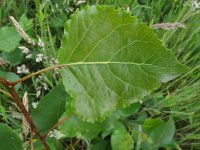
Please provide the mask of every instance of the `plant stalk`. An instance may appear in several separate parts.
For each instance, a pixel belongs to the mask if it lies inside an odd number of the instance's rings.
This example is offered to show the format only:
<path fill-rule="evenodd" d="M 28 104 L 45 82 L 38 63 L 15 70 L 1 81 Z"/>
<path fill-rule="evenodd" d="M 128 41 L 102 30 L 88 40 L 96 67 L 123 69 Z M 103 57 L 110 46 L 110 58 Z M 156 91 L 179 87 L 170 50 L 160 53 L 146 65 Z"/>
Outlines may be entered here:
<path fill-rule="evenodd" d="M 0 88 L 0 92 L 12 99 L 13 99 L 12 95 Z"/>
<path fill-rule="evenodd" d="M 59 68 L 64 67 L 69 65 L 67 64 L 58 64 L 60 65 L 56 65 L 46 68 L 43 69 L 28 75 L 22 78 L 20 78 L 20 79 L 13 82 L 10 82 L 9 85 L 13 86 L 17 85 L 17 84 L 22 82 L 32 77 L 47 71 L 50 70 L 57 68 Z"/>
<path fill-rule="evenodd" d="M 29 112 L 28 112 L 22 102 L 22 101 L 19 96 L 15 90 L 14 86 L 11 85 L 11 82 L 10 82 L 6 80 L 1 77 L 0 78 L 0 83 L 7 88 L 8 92 L 9 90 L 11 97 L 12 95 L 12 100 L 16 103 L 19 109 L 20 109 L 24 116 L 26 120 L 29 124 L 31 128 L 31 129 L 36 135 L 40 140 L 44 146 L 46 150 L 50 150 L 50 149 L 44 138 L 40 134 L 37 129 L 31 117 L 30 116 Z"/>

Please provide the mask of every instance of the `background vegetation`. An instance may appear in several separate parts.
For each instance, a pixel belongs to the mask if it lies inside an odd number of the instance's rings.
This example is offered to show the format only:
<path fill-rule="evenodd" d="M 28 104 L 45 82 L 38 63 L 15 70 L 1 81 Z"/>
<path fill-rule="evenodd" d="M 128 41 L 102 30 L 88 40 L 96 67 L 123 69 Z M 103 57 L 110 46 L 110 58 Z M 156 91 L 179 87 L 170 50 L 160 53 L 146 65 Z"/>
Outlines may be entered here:
<path fill-rule="evenodd" d="M 173 116 L 175 122 L 176 130 L 172 145 L 167 146 L 168 149 L 199 149 L 200 145 L 200 56 L 200 2 L 189 0 L 96 0 L 78 1 L 68 0 L 55 0 L 57 1 L 45 0 L 42 1 L 38 0 L 0 0 L 0 27 L 7 26 L 13 26 L 8 16 L 13 16 L 20 24 L 31 38 L 37 43 L 42 41 L 38 47 L 33 47 L 25 41 L 21 40 L 20 45 L 24 45 L 32 52 L 25 54 L 18 48 L 10 53 L 4 52 L 0 52 L 0 57 L 7 62 L 7 66 L 0 66 L 0 75 L 14 80 L 20 77 L 24 76 L 24 72 L 20 72 L 18 67 L 24 64 L 29 68 L 30 73 L 57 63 L 55 59 L 60 45 L 63 33 L 64 23 L 77 8 L 81 8 L 88 4 L 101 4 L 112 5 L 116 8 L 123 7 L 129 11 L 141 21 L 152 27 L 157 23 L 164 23 L 168 22 L 173 23 L 181 23 L 181 28 L 169 27 L 163 26 L 162 29 L 154 29 L 158 36 L 168 48 L 172 49 L 179 61 L 192 68 L 188 73 L 166 84 L 163 84 L 162 87 L 144 99 L 143 103 L 141 104 L 142 108 L 130 117 L 142 124 L 148 118 L 161 119 L 166 121 Z M 54 86 L 58 84 L 60 76 L 58 69 L 33 78 L 32 81 L 27 81 L 22 85 L 18 86 L 20 95 L 23 96 L 26 91 L 29 93 L 29 111 L 32 111 L 40 98 L 51 90 Z M 5 95 L 0 94 L 0 121 L 8 124 L 20 134 L 22 130 L 21 123 L 21 116 L 16 107 Z M 70 149 L 84 149 L 88 147 L 95 149 L 104 149 L 106 144 L 110 142 L 110 135 L 103 139 L 97 136 L 91 140 L 75 138 L 66 138 L 59 140 L 64 146 Z M 135 127 L 138 141 L 144 141 L 149 139 L 143 135 L 139 135 L 140 127 L 134 123 L 130 127 Z M 35 61 L 39 54 L 42 54 L 43 61 Z M 137 149 L 141 148 L 140 142 L 135 143 Z M 103 148 L 98 146 L 100 142 L 105 144 Z M 33 56 L 29 59 L 27 58 L 28 54 Z M 6 75 L 5 71 L 9 72 Z"/>

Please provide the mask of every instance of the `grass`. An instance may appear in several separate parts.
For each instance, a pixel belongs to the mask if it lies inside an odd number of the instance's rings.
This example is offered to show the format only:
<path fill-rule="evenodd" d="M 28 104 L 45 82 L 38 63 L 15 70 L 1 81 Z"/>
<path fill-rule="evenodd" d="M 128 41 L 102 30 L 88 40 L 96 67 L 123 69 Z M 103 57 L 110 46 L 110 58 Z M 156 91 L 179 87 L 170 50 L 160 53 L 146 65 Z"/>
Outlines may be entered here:
<path fill-rule="evenodd" d="M 192 69 L 191 71 L 183 76 L 164 85 L 162 87 L 160 90 L 153 94 L 149 100 L 154 103 L 150 107 L 151 111 L 154 111 L 153 116 L 159 115 L 164 118 L 171 115 L 173 116 L 176 123 L 176 134 L 175 139 L 183 149 L 198 149 L 200 145 L 200 131 L 199 127 L 200 117 L 199 113 L 200 109 L 199 105 L 200 93 L 200 50 L 200 46 L 199 42 L 200 36 L 200 26 L 199 28 L 200 20 L 200 11 L 195 11 L 191 8 L 191 4 L 188 2 L 183 3 L 179 3 L 178 6 L 173 7 L 167 12 L 165 12 L 165 16 L 162 18 L 163 22 L 180 22 L 186 25 L 186 29 L 180 29 L 172 31 L 157 31 L 158 34 L 167 47 L 172 49 L 180 61 L 185 64 L 191 67 Z M 158 18 L 153 20 L 159 20 Z"/>
<path fill-rule="evenodd" d="M 164 85 L 150 96 L 145 99 L 144 105 L 146 106 L 143 111 L 148 112 L 150 118 L 159 116 L 165 119 L 172 115 L 176 123 L 176 129 L 175 140 L 181 146 L 176 148 L 191 149 L 198 149 L 200 145 L 200 65 L 200 46 L 199 42 L 200 36 L 200 12 L 198 8 L 194 9 L 189 1 L 183 0 L 124 0 L 87 0 L 87 2 L 80 5 L 75 5 L 78 3 L 71 1 L 64 1 L 60 0 L 56 1 L 46 1 L 42 2 L 38 0 L 33 1 L 29 0 L 21 0 L 20 3 L 16 0 L 9 0 L 11 1 L 2 0 L 0 3 L 0 26 L 11 25 L 9 18 L 10 15 L 14 16 L 18 21 L 23 14 L 27 15 L 26 25 L 28 21 L 31 25 L 27 27 L 27 32 L 36 42 L 40 37 L 45 45 L 42 49 L 30 47 L 29 48 L 37 52 L 36 54 L 41 53 L 50 58 L 55 58 L 62 36 L 64 23 L 77 7 L 82 7 L 86 4 L 103 4 L 112 5 L 117 8 L 122 7 L 129 8 L 130 12 L 138 17 L 140 21 L 146 22 L 150 26 L 156 23 L 165 22 L 180 22 L 186 25 L 187 28 L 167 31 L 165 30 L 157 30 L 155 31 L 167 47 L 173 50 L 179 60 L 183 63 L 191 67 L 191 71 L 184 75 Z M 16 130 L 20 125 L 20 121 L 16 119 L 13 119 L 11 112 L 17 111 L 16 107 L 12 102 L 6 101 L 6 96 L 0 95 L 0 120 L 12 125 Z M 39 78 L 33 78 L 33 86 L 25 86 L 20 91 L 22 96 L 27 89 L 31 94 L 30 103 L 34 101 L 35 93 L 34 89 L 36 89 L 41 83 L 37 79 Z M 43 78 L 42 82 L 46 82 L 51 89 L 59 80 L 59 76 L 51 73 L 42 74 Z M 51 65 L 47 60 L 38 66 L 40 68 L 44 68 Z M 16 67 L 12 67 L 7 70 L 16 70 Z M 32 68 L 32 72 L 38 70 L 38 68 Z M 48 91 L 43 90 L 42 95 Z M 28 63 L 24 58 L 22 61 Z M 28 85 L 29 82 L 25 83 Z M 26 44 L 22 42 L 21 44 Z"/>

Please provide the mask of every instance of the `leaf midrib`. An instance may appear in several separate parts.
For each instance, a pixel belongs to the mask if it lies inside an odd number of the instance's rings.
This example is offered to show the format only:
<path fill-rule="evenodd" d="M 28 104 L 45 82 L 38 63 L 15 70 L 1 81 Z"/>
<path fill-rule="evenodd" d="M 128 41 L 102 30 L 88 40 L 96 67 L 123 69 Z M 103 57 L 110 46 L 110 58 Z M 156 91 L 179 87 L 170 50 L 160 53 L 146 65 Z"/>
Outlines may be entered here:
<path fill-rule="evenodd" d="M 158 66 L 151 64 L 140 63 L 132 62 L 116 62 L 112 61 L 114 62 L 106 61 L 102 61 L 98 62 L 81 62 L 69 63 L 65 65 L 69 67 L 71 66 L 86 65 L 105 65 L 114 64 L 129 65 L 133 65 L 146 66 L 150 66 L 160 68 L 174 69 L 175 68 L 171 68 L 162 66 Z"/>

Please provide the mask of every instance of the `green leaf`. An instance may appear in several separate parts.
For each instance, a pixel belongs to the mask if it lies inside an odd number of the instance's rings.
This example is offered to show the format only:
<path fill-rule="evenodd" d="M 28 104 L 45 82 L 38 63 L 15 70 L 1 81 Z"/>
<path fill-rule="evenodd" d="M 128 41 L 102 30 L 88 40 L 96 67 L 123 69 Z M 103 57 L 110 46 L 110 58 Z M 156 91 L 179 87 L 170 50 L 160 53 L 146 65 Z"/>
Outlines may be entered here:
<path fill-rule="evenodd" d="M 68 98 L 66 104 L 66 113 L 63 114 L 63 117 L 67 117 L 68 119 L 61 123 L 63 124 L 59 125 L 59 131 L 63 133 L 67 137 L 76 137 L 84 139 L 92 139 L 98 135 L 99 133 L 103 133 L 100 135 L 103 137 L 107 136 L 112 133 L 112 131 L 116 126 L 121 118 L 119 117 L 126 117 L 134 113 L 138 110 L 140 105 L 138 103 L 130 105 L 131 106 L 124 109 L 121 109 L 116 112 L 112 113 L 107 119 L 102 122 L 96 121 L 98 122 L 92 123 L 84 121 L 79 117 L 77 115 L 73 115 L 74 113 L 74 109 L 75 108 L 71 107 L 71 103 L 72 99 L 70 98 Z"/>
<path fill-rule="evenodd" d="M 175 131 L 175 126 L 174 122 L 172 118 L 170 118 L 167 122 L 160 125 L 154 129 L 152 130 L 150 135 L 152 139 L 154 142 L 154 147 L 159 147 L 164 146 L 171 143 L 172 142 Z"/>
<path fill-rule="evenodd" d="M 48 137 L 45 139 L 48 144 L 50 148 L 50 150 L 63 150 L 63 147 L 60 141 L 55 139 L 56 138 L 50 138 Z M 34 140 L 34 150 L 44 150 L 44 145 L 38 140 Z M 29 148 L 28 146 L 27 150 L 31 150 L 31 146 L 30 148 L 31 145 L 29 145 Z"/>
<path fill-rule="evenodd" d="M 70 137 L 76 137 L 84 139 L 91 139 L 95 137 L 102 131 L 103 127 L 103 123 L 95 122 L 97 123 L 92 123 L 86 122 L 82 120 L 77 116 L 69 116 L 69 118 L 63 122 L 62 123 L 59 127 L 59 131 L 63 133 L 65 136 Z M 63 117 L 67 115 L 65 114 L 64 114 Z"/>
<path fill-rule="evenodd" d="M 9 53 L 5 52 L 4 52 L 1 54 L 3 59 L 4 60 L 9 62 L 9 65 L 14 66 L 18 65 L 19 64 L 23 61 L 23 54 L 21 50 L 20 49 L 16 49 L 16 50 Z"/>
<path fill-rule="evenodd" d="M 71 101 L 72 99 L 68 98 L 66 104 L 66 113 L 63 114 L 63 117 L 67 117 L 68 119 L 64 121 L 63 121 L 61 125 L 59 125 L 59 131 L 63 133 L 66 137 L 77 137 L 85 139 L 91 139 L 95 137 L 101 132 L 102 128 L 102 123 L 92 123 L 86 122 L 82 120 L 77 116 L 73 115 L 74 111 L 73 107 L 71 107 Z"/>
<path fill-rule="evenodd" d="M 120 109 L 116 112 L 122 117 L 125 118 L 129 116 L 134 114 L 134 113 L 138 112 L 138 111 L 140 108 L 140 103 L 136 103 L 132 104 L 124 109 Z"/>
<path fill-rule="evenodd" d="M 111 150 L 111 146 L 109 141 L 108 140 L 104 140 L 98 137 L 96 139 L 92 140 L 90 145 L 88 149 L 93 150 Z"/>
<path fill-rule="evenodd" d="M 119 123 L 115 126 L 117 127 L 115 128 L 112 135 L 111 136 L 111 145 L 113 150 L 132 150 L 134 145 L 133 146 L 134 142 L 133 139 L 129 133 L 128 133 L 123 124 Z"/>
<path fill-rule="evenodd" d="M 68 66 L 62 70 L 62 74 L 66 90 L 74 98 L 73 103 L 76 113 L 80 115 L 84 120 L 91 122 L 98 120 L 102 120 L 118 108 L 125 107 L 140 100 L 151 91 L 154 90 L 160 86 L 161 82 L 166 82 L 187 71 L 187 68 L 179 63 L 176 59 L 172 51 L 164 47 L 160 40 L 158 40 L 152 29 L 148 28 L 145 24 L 137 22 L 135 17 L 133 17 L 123 9 L 116 10 L 110 6 L 88 6 L 83 9 L 76 11 L 69 21 L 65 24 L 65 30 L 58 56 L 60 64 L 68 64 Z"/>
<path fill-rule="evenodd" d="M 56 124 L 64 112 L 65 110 L 65 105 L 68 95 L 66 92 L 62 83 L 56 86 L 56 87 L 40 100 L 40 102 L 37 107 L 37 108 L 32 111 L 31 115 L 35 123 L 38 130 L 43 133 L 47 131 L 49 129 L 55 124 Z"/>
<path fill-rule="evenodd" d="M 9 81 L 15 81 L 19 79 L 21 78 L 16 74 L 12 72 L 8 72 L 3 70 L 0 70 L 0 76 Z M 17 84 L 19 85 L 15 85 L 17 86 L 15 87 L 17 91 L 21 86 L 21 83 Z"/>
<path fill-rule="evenodd" d="M 20 21 L 19 22 L 22 27 L 25 31 L 27 31 L 34 27 L 33 20 L 32 19 L 28 19 L 26 15 L 27 14 L 22 14 L 20 18 Z"/>
<path fill-rule="evenodd" d="M 63 133 L 67 137 L 76 137 L 84 139 L 92 139 L 97 136 L 100 132 L 104 132 L 108 133 L 108 136 L 112 131 L 112 130 L 118 122 L 119 116 L 119 114 L 115 113 L 114 113 L 108 117 L 105 121 L 92 123 L 84 121 L 79 117 L 76 115 L 74 115 L 74 109 L 75 108 L 71 107 L 71 103 L 72 99 L 68 98 L 66 104 L 66 113 L 63 114 L 63 117 L 67 117 L 68 119 L 61 123 L 63 124 L 59 125 L 59 131 Z"/>
<path fill-rule="evenodd" d="M 4 124 L 0 124 L 0 150 L 23 150 L 22 146 L 22 142 L 15 132 L 14 131 L 13 132 L 11 128 Z"/>
<path fill-rule="evenodd" d="M 17 46 L 21 39 L 21 37 L 18 33 L 14 27 L 3 27 L 1 28 L 0 29 L 0 50 L 7 52 L 10 52 L 14 50 Z"/>
<path fill-rule="evenodd" d="M 160 125 L 164 123 L 163 122 L 160 118 L 155 119 L 150 118 L 146 119 L 142 126 L 143 130 L 146 132 L 150 132 L 155 128 Z"/>

